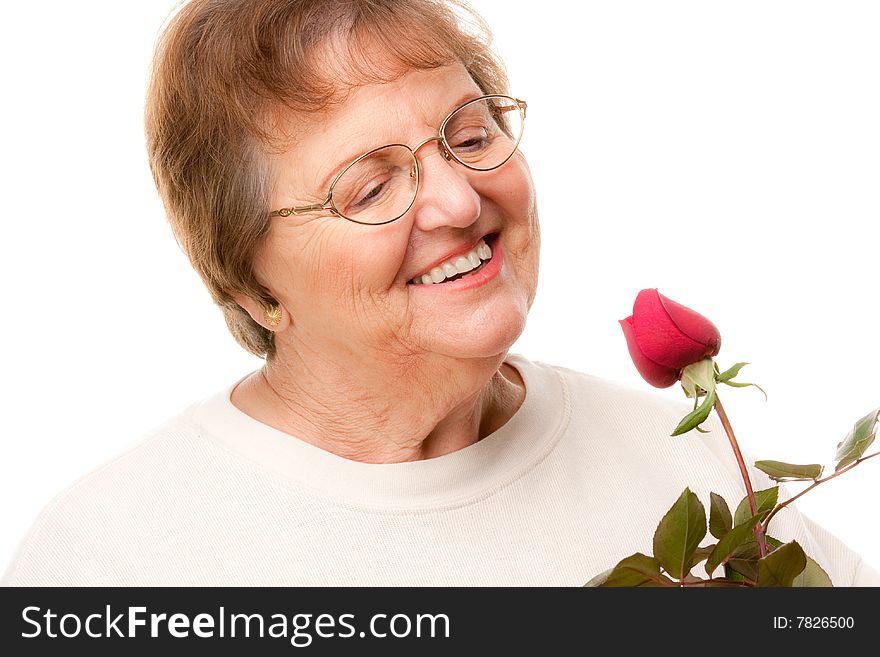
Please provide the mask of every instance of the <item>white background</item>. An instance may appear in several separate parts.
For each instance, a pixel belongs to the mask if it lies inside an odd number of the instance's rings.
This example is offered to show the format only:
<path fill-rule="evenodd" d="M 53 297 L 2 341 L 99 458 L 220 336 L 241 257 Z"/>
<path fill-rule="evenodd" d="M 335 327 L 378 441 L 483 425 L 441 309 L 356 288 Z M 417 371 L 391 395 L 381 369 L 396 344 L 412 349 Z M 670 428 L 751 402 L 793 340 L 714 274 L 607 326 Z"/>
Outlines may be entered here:
<path fill-rule="evenodd" d="M 759 382 L 770 395 L 767 403 L 755 389 L 721 391 L 744 449 L 755 458 L 830 463 L 836 445 L 854 421 L 880 404 L 876 252 L 880 235 L 880 5 L 875 2 L 754 1 L 750 2 L 518 2 L 482 0 L 474 4 L 488 18 L 511 75 L 513 93 L 530 102 L 524 143 L 539 193 L 543 235 L 541 282 L 527 329 L 513 351 L 644 388 L 630 361 L 617 320 L 628 315 L 637 290 L 650 286 L 710 317 L 722 332 L 721 366 L 750 360 L 741 377 Z M 142 132 L 143 96 L 152 44 L 172 1 L 14 3 L 5 8 L 0 45 L 3 69 L 2 234 L 2 459 L 0 463 L 0 570 L 41 509 L 59 491 L 189 404 L 260 366 L 227 334 L 224 322 L 171 237 L 146 164 Z M 798 506 L 880 566 L 880 534 L 875 505 L 880 491 L 880 457 L 808 494 Z M 655 392 L 677 399 L 677 387 Z"/>

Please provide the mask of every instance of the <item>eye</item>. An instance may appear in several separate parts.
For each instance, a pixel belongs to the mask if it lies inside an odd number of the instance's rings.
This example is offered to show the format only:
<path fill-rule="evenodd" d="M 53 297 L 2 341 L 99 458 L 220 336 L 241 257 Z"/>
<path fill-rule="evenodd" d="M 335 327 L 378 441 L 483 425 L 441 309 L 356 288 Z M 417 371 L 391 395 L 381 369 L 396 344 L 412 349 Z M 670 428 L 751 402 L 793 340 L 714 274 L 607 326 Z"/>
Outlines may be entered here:
<path fill-rule="evenodd" d="M 363 187 L 354 197 L 352 203 L 348 204 L 348 208 L 353 212 L 358 212 L 368 207 L 372 204 L 379 201 L 386 190 L 388 185 L 388 180 L 371 181 Z"/>
<path fill-rule="evenodd" d="M 447 141 L 452 148 L 457 153 L 474 153 L 486 148 L 491 144 L 491 137 L 488 129 L 482 125 L 472 127 L 457 129 L 454 134 L 447 136 Z"/>
<path fill-rule="evenodd" d="M 339 185 L 334 191 L 334 199 L 342 214 L 366 223 L 381 222 L 389 218 L 377 216 L 391 212 L 402 206 L 402 212 L 411 201 L 414 194 L 412 180 L 409 176 L 410 166 L 405 171 L 400 167 L 389 169 L 385 167 L 380 171 L 374 170 L 360 178 L 347 176 L 344 185 Z"/>

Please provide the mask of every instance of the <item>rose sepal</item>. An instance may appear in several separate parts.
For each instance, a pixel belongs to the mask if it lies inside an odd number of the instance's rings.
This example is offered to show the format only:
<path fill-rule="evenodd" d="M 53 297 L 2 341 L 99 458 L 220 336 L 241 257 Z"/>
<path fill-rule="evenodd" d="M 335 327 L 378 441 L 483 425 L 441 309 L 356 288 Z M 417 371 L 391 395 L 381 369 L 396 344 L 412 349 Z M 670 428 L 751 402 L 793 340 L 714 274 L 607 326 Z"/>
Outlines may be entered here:
<path fill-rule="evenodd" d="M 716 383 L 715 366 L 714 361 L 710 358 L 706 358 L 682 368 L 681 377 L 681 384 L 687 397 L 695 399 L 695 409 L 697 398 L 704 396 L 715 389 Z"/>
<path fill-rule="evenodd" d="M 700 433 L 707 433 L 699 425 L 707 419 L 715 403 L 716 395 L 715 365 L 711 358 L 706 358 L 683 368 L 680 381 L 687 398 L 694 398 L 694 410 L 682 419 L 671 435 L 677 436 L 696 428 Z M 704 398 L 702 403 L 698 402 L 701 397 Z"/>
<path fill-rule="evenodd" d="M 716 393 L 713 388 L 705 397 L 702 403 L 682 419 L 670 436 L 678 436 L 696 428 L 703 433 L 707 431 L 699 429 L 699 425 L 707 419 L 716 401 Z"/>
<path fill-rule="evenodd" d="M 764 394 L 765 402 L 768 398 L 767 393 L 757 384 L 749 382 L 737 382 L 733 380 L 739 373 L 742 368 L 750 363 L 747 362 L 738 362 L 733 366 L 721 373 L 716 363 L 715 366 L 715 379 L 717 383 L 721 383 L 733 387 L 740 388 L 754 386 Z"/>

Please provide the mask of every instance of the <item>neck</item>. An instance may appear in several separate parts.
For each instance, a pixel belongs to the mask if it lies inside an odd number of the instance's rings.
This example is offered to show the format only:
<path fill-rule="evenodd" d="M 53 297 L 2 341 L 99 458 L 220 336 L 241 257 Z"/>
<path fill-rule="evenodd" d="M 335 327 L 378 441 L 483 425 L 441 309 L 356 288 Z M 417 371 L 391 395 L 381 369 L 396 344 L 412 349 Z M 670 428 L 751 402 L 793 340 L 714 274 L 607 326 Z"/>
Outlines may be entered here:
<path fill-rule="evenodd" d="M 237 386 L 231 400 L 242 411 L 262 422 L 323 449 L 348 459 L 371 463 L 394 463 L 432 458 L 456 451 L 473 444 L 505 424 L 522 403 L 525 393 L 524 384 L 515 369 L 503 363 L 504 354 L 495 357 L 460 361 L 431 355 L 408 359 L 404 362 L 378 363 L 374 360 L 358 364 L 349 353 L 339 361 L 301 352 L 294 354 L 278 354 L 259 371 Z"/>

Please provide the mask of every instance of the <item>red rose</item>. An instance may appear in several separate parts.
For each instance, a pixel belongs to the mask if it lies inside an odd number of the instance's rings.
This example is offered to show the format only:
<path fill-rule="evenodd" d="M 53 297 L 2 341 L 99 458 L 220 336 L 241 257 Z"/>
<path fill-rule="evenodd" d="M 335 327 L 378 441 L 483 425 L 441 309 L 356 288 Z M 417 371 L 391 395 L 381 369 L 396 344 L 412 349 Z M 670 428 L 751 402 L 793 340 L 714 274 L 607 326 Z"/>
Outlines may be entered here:
<path fill-rule="evenodd" d="M 644 289 L 638 293 L 631 317 L 619 321 L 624 333 L 632 360 L 642 377 L 653 386 L 661 388 L 669 387 L 679 380 L 683 368 L 704 359 L 717 355 L 720 349 L 721 340 L 719 331 L 708 319 L 692 310 L 665 297 L 655 289 Z"/>

